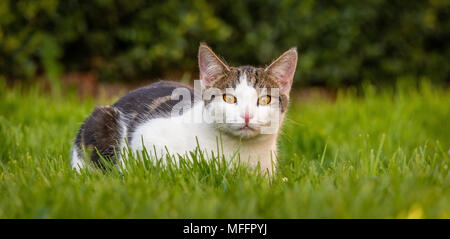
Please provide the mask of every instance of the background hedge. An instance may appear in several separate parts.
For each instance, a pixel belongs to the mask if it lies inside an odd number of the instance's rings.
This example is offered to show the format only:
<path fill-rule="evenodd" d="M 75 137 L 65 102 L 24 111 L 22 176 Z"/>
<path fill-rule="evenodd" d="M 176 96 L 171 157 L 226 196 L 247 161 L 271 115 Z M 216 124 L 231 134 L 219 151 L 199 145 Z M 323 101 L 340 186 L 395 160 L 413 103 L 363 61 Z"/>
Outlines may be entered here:
<path fill-rule="evenodd" d="M 245 64 L 264 65 L 293 45 L 297 46 L 300 54 L 296 86 L 303 84 L 335 86 L 346 84 L 358 84 L 366 80 L 381 84 L 389 84 L 399 79 L 415 81 L 425 77 L 435 82 L 450 82 L 449 48 L 450 32 L 449 12 L 450 0 L 408 1 L 376 0 L 314 0 L 295 1 L 291 0 L 207 1 L 202 0 L 194 1 L 172 0 L 154 2 L 139 0 L 95 0 L 87 1 L 65 0 L 1 0 L 0 5 L 0 74 L 12 79 L 30 80 L 41 74 L 56 78 L 62 73 L 72 71 L 88 71 L 97 72 L 100 79 L 106 81 L 150 79 L 162 76 L 170 72 L 180 75 L 184 72 L 192 72 L 191 77 L 196 77 L 196 53 L 199 42 L 204 41 L 209 44 L 232 65 Z"/>

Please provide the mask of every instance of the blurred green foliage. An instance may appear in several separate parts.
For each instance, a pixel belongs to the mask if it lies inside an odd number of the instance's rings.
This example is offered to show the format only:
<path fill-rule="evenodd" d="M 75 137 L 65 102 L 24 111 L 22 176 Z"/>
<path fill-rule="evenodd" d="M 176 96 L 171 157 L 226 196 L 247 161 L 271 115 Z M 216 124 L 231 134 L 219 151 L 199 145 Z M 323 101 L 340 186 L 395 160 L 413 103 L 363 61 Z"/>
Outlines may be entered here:
<path fill-rule="evenodd" d="M 127 80 L 155 78 L 169 72 L 196 71 L 196 55 L 199 42 L 204 41 L 208 43 L 232 65 L 246 64 L 264 65 L 290 47 L 297 46 L 300 54 L 296 84 L 323 85 L 334 86 L 359 83 L 369 81 L 379 84 L 390 84 L 399 79 L 415 81 L 421 78 L 427 78 L 434 82 L 450 82 L 450 49 L 448 44 L 450 37 L 450 0 L 408 1 L 368 0 L 297 1 L 289 0 L 208 1 L 204 0 L 189 1 L 173 0 L 154 2 L 139 0 L 96 0 L 88 1 L 66 0 L 1 0 L 0 5 L 0 75 L 16 79 L 30 79 L 43 73 L 53 79 L 63 72 L 72 71 L 96 71 L 102 81 Z"/>

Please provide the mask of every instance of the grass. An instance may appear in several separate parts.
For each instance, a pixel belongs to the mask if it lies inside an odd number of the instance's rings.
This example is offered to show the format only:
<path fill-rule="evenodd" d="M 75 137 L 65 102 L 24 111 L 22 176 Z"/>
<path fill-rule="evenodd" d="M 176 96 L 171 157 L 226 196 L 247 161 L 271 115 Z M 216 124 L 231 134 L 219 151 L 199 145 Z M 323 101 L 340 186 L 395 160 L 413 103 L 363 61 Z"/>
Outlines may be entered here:
<path fill-rule="evenodd" d="M 350 90 L 339 92 L 335 102 L 318 99 L 292 101 L 280 141 L 280 155 L 278 172 L 271 181 L 246 167 L 227 168 L 221 158 L 207 164 L 198 154 L 193 162 L 184 161 L 180 168 L 163 166 L 145 161 L 141 163 L 130 163 L 128 171 L 122 173 L 115 171 L 104 173 L 97 171 L 84 171 L 79 175 L 69 168 L 69 151 L 77 130 L 82 122 L 97 104 L 113 103 L 112 101 L 87 99 L 81 101 L 72 95 L 61 97 L 48 95 L 35 87 L 25 90 L 20 87 L 8 88 L 0 80 L 0 218 L 450 218 L 450 177 L 448 170 L 450 147 L 450 92 L 426 83 L 417 88 L 399 86 L 392 90 L 378 91 L 369 86 L 364 88 L 364 97 L 358 96 Z"/>

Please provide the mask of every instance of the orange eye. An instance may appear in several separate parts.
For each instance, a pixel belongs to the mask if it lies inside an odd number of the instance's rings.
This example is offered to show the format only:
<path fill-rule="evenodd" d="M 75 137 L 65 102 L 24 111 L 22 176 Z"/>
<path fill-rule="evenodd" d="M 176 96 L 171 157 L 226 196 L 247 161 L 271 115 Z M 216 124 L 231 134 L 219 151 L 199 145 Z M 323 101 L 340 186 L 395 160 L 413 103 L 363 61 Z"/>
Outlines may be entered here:
<path fill-rule="evenodd" d="M 266 105 L 270 103 L 271 101 L 271 96 L 265 95 L 267 96 L 263 96 L 258 99 L 258 104 L 261 105 Z"/>
<path fill-rule="evenodd" d="M 232 104 L 236 103 L 237 100 L 235 96 L 230 95 L 226 94 L 223 95 L 223 100 L 228 103 Z"/>

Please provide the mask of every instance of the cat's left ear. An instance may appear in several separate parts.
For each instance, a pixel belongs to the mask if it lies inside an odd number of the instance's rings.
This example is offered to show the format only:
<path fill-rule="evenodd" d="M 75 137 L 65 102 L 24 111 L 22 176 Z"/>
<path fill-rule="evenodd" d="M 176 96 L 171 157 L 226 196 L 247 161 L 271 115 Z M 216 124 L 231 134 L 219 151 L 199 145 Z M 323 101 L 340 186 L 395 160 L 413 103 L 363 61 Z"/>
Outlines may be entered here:
<path fill-rule="evenodd" d="M 273 76 L 277 79 L 280 85 L 280 93 L 288 95 L 292 85 L 295 71 L 296 70 L 297 60 L 298 56 L 296 48 L 292 48 L 285 52 L 278 58 L 269 65 L 265 70 L 267 72 Z"/>

